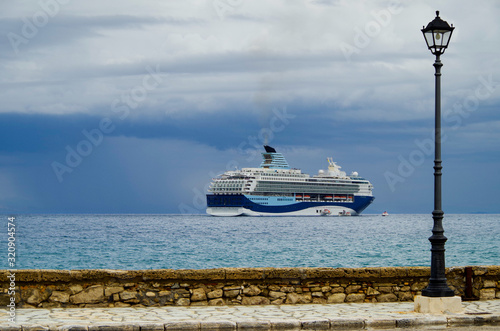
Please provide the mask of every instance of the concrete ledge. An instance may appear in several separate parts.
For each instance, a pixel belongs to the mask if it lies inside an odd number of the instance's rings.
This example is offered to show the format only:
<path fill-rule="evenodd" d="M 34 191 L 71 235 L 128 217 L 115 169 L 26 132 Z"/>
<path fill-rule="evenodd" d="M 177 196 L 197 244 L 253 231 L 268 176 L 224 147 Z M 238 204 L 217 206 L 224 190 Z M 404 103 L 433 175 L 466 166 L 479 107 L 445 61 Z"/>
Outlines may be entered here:
<path fill-rule="evenodd" d="M 417 295 L 414 300 L 415 311 L 421 313 L 435 314 L 456 313 L 463 313 L 463 308 L 461 302 L 461 297 L 457 296 L 451 297 L 429 297 Z"/>

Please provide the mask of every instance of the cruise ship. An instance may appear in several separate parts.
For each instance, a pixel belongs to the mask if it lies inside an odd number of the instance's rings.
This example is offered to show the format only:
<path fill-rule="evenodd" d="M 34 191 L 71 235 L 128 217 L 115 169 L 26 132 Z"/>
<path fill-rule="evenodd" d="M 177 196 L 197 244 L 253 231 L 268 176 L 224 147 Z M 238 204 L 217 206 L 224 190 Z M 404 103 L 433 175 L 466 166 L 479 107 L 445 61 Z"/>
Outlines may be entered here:
<path fill-rule="evenodd" d="M 320 170 L 318 174 L 313 176 L 303 173 L 299 169 L 291 168 L 285 158 L 272 147 L 265 145 L 265 150 L 262 154 L 263 160 L 259 168 L 244 168 L 240 170 L 227 171 L 212 180 L 207 197 L 207 213 L 214 216 L 357 216 L 375 199 L 372 193 L 373 185 L 367 180 L 359 176 L 357 172 L 347 175 L 332 159 L 328 158 L 328 171 Z"/>

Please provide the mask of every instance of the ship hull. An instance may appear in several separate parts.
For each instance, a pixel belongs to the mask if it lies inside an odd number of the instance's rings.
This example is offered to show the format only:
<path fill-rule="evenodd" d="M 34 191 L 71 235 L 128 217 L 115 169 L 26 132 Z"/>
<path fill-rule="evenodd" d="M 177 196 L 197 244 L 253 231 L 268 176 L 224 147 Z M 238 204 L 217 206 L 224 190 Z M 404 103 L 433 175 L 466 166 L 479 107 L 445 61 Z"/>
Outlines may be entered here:
<path fill-rule="evenodd" d="M 371 204 L 374 198 L 373 196 L 354 196 L 354 200 L 350 202 L 299 201 L 287 199 L 280 197 L 258 197 L 235 194 L 231 195 L 209 195 L 207 197 L 207 214 L 215 216 L 355 216 L 360 214 L 367 206 Z M 263 199 L 264 203 L 257 203 L 251 200 Z"/>

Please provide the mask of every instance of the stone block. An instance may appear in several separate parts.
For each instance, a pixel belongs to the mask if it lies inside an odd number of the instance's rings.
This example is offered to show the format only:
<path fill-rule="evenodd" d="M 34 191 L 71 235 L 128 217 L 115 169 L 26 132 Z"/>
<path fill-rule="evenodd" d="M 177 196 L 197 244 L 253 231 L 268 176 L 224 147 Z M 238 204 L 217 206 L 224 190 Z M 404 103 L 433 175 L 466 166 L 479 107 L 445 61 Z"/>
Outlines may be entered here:
<path fill-rule="evenodd" d="M 67 303 L 69 302 L 70 294 L 66 292 L 58 291 L 53 291 L 50 297 L 49 296 L 49 301 L 54 302 L 63 303 Z"/>
<path fill-rule="evenodd" d="M 408 272 L 407 268 L 401 267 L 384 267 L 380 268 L 380 277 L 383 278 L 397 278 L 406 277 L 408 273 Z"/>
<path fill-rule="evenodd" d="M 492 265 L 487 267 L 488 271 L 487 269 L 486 275 L 493 276 L 499 276 L 500 274 L 500 265 Z"/>
<path fill-rule="evenodd" d="M 189 298 L 190 296 L 190 292 L 187 290 L 183 288 L 181 289 L 176 289 L 172 291 L 173 294 L 175 299 L 182 298 Z"/>
<path fill-rule="evenodd" d="M 368 287 L 366 293 L 369 296 L 376 295 L 380 294 L 380 292 L 371 287 Z"/>
<path fill-rule="evenodd" d="M 365 321 L 365 325 L 366 329 L 372 330 L 381 329 L 389 329 L 393 330 L 396 329 L 396 321 L 391 318 L 376 317 L 372 318 L 369 318 Z"/>
<path fill-rule="evenodd" d="M 484 280 L 483 284 L 483 288 L 496 288 L 497 286 L 497 282 L 494 280 Z"/>
<path fill-rule="evenodd" d="M 201 330 L 236 330 L 237 326 L 236 322 L 225 320 L 218 321 L 216 320 L 206 320 L 202 322 L 201 323 Z"/>
<path fill-rule="evenodd" d="M 207 298 L 210 299 L 221 298 L 223 295 L 223 290 L 221 289 L 217 289 L 207 293 Z"/>
<path fill-rule="evenodd" d="M 208 305 L 211 306 L 224 306 L 225 304 L 224 300 L 221 298 L 217 298 L 215 299 L 209 300 Z"/>
<path fill-rule="evenodd" d="M 335 287 L 329 292 L 333 294 L 334 293 L 344 293 L 345 289 L 343 287 L 340 286 L 336 287 Z"/>
<path fill-rule="evenodd" d="M 146 297 L 151 298 L 155 298 L 157 293 L 155 292 L 154 292 L 149 291 L 145 293 Z"/>
<path fill-rule="evenodd" d="M 330 295 L 327 299 L 327 303 L 342 303 L 345 301 L 346 295 L 345 293 L 337 293 Z"/>
<path fill-rule="evenodd" d="M 428 282 L 414 282 L 410 287 L 412 292 L 413 291 L 420 291 L 424 289 L 428 286 Z"/>
<path fill-rule="evenodd" d="M 269 321 L 251 320 L 239 320 L 237 323 L 237 330 L 247 330 L 245 329 L 254 330 L 259 330 L 257 329 L 264 330 L 270 330 L 270 323 Z"/>
<path fill-rule="evenodd" d="M 350 293 L 352 294 L 348 294 L 345 300 L 347 302 L 363 302 L 365 298 L 365 294 L 359 293 Z"/>
<path fill-rule="evenodd" d="M 323 296 L 323 292 L 319 291 L 315 292 L 313 292 L 311 293 L 312 297 L 322 298 Z"/>
<path fill-rule="evenodd" d="M 164 327 L 163 323 L 141 323 L 140 328 L 141 331 L 164 331 Z"/>
<path fill-rule="evenodd" d="M 398 296 L 399 301 L 413 301 L 414 296 L 413 295 L 411 292 L 400 292 L 399 291 Z"/>
<path fill-rule="evenodd" d="M 243 290 L 243 294 L 247 296 L 256 296 L 260 294 L 262 292 L 260 288 L 254 285 L 250 285 L 249 287 L 245 287 Z"/>
<path fill-rule="evenodd" d="M 26 300 L 25 298 L 26 303 L 33 305 L 37 305 L 46 300 L 50 297 L 51 293 L 52 292 L 47 289 L 43 291 L 38 289 L 39 288 L 35 288 L 30 291 L 27 291 L 27 293 L 21 296 L 23 296 L 23 297 L 27 296 Z"/>
<path fill-rule="evenodd" d="M 281 287 L 277 285 L 269 285 L 268 288 L 268 290 L 273 291 L 280 291 Z"/>
<path fill-rule="evenodd" d="M 342 318 L 331 318 L 330 321 L 331 329 L 334 330 L 358 330 L 365 329 L 365 323 L 363 318 L 356 318 L 348 319 L 344 317 Z"/>
<path fill-rule="evenodd" d="M 140 329 L 139 325 L 126 324 L 120 323 L 114 323 L 110 323 L 94 325 L 90 325 L 88 328 L 89 331 L 114 331 L 118 330 L 125 331 L 140 331 Z"/>
<path fill-rule="evenodd" d="M 191 301 L 202 301 L 207 300 L 207 297 L 204 289 L 202 288 L 197 288 L 192 291 L 191 297 Z"/>
<path fill-rule="evenodd" d="M 82 291 L 83 291 L 83 287 L 81 285 L 77 284 L 73 284 L 68 287 L 70 294 L 73 295 L 78 293 Z"/>
<path fill-rule="evenodd" d="M 299 320 L 289 319 L 274 319 L 272 320 L 271 321 L 271 329 L 274 330 L 300 330 L 301 326 L 301 324 Z"/>
<path fill-rule="evenodd" d="M 296 304 L 311 303 L 312 301 L 312 296 L 310 293 L 298 294 L 293 292 L 287 294 L 287 298 L 285 302 L 287 304 Z"/>
<path fill-rule="evenodd" d="M 280 298 L 278 299 L 272 300 L 271 303 L 273 305 L 280 305 L 284 304 L 284 303 L 286 299 L 287 298 Z"/>
<path fill-rule="evenodd" d="M 114 294 L 119 293 L 123 291 L 124 291 L 124 287 L 120 286 L 109 286 L 105 288 L 105 296 L 108 297 Z"/>
<path fill-rule="evenodd" d="M 392 287 L 386 286 L 381 286 L 376 289 L 381 293 L 392 293 L 393 290 Z"/>
<path fill-rule="evenodd" d="M 200 328 L 200 322 L 195 320 L 185 320 L 187 321 L 183 321 L 165 322 L 164 324 L 165 330 L 181 331 L 194 330 L 199 330 Z"/>
<path fill-rule="evenodd" d="M 245 297 L 243 298 L 241 303 L 244 305 L 268 305 L 270 304 L 270 300 L 268 298 L 261 296 L 254 296 L 250 297 Z"/>
<path fill-rule="evenodd" d="M 295 287 L 291 286 L 283 286 L 280 288 L 278 288 L 278 290 L 285 293 L 289 293 L 294 292 L 296 291 Z M 269 288 L 270 290 L 272 289 L 270 288 Z M 276 289 L 275 291 L 277 291 Z"/>
<path fill-rule="evenodd" d="M 461 297 L 457 296 L 451 297 L 428 297 L 417 295 L 414 302 L 415 311 L 421 313 L 439 314 L 448 313 L 463 313 L 463 308 L 461 302 Z"/>
<path fill-rule="evenodd" d="M 275 299 L 285 297 L 287 296 L 287 294 L 283 292 L 270 291 L 269 293 L 269 297 Z"/>
<path fill-rule="evenodd" d="M 496 293 L 495 294 L 496 290 L 493 288 L 485 288 L 487 289 L 482 289 L 478 292 L 480 293 L 479 298 L 481 300 L 490 300 L 495 299 Z"/>
<path fill-rule="evenodd" d="M 348 294 L 352 293 L 356 293 L 362 288 L 361 285 L 350 285 L 345 289 L 345 293 Z"/>
<path fill-rule="evenodd" d="M 74 304 L 98 303 L 104 301 L 104 287 L 101 285 L 95 285 L 89 287 L 78 293 L 74 295 L 70 296 L 70 302 Z"/>
<path fill-rule="evenodd" d="M 189 306 L 190 304 L 190 299 L 186 298 L 182 298 L 178 299 L 175 303 L 175 305 L 180 306 Z"/>
<path fill-rule="evenodd" d="M 305 319 L 301 319 L 301 329 L 304 330 L 329 330 L 330 328 L 330 321 L 331 320 L 327 319 L 315 318 L 317 319 L 310 319 L 312 320 Z"/>
<path fill-rule="evenodd" d="M 233 298 L 237 297 L 240 293 L 240 292 L 239 288 L 238 290 L 232 290 L 224 291 L 224 296 L 229 298 Z"/>
<path fill-rule="evenodd" d="M 138 292 L 136 291 L 130 291 L 126 290 L 128 291 L 124 291 L 120 293 L 119 292 L 119 296 L 122 301 L 132 300 L 133 299 L 137 299 Z"/>
<path fill-rule="evenodd" d="M 476 266 L 472 268 L 474 276 L 479 276 L 487 274 L 489 272 L 489 268 L 488 267 L 480 266 Z"/>
<path fill-rule="evenodd" d="M 382 294 L 376 297 L 377 298 L 377 302 L 394 302 L 398 301 L 398 297 L 393 293 L 385 293 L 387 294 Z"/>
<path fill-rule="evenodd" d="M 1 305 L 4 309 L 11 301 L 10 300 L 10 295 L 2 293 L 0 295 L 0 307 Z"/>

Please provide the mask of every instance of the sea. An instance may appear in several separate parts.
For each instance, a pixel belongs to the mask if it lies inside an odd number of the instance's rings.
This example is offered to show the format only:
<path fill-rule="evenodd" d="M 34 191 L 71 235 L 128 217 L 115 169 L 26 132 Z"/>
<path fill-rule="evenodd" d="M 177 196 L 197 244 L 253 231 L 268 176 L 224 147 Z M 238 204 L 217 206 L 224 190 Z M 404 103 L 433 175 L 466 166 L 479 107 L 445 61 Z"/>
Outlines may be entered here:
<path fill-rule="evenodd" d="M 372 267 L 395 266 L 430 266 L 430 237 L 433 223 L 432 216 L 420 214 L 365 215 L 353 217 L 215 217 L 204 215 L 59 215 L 15 215 L 15 233 L 10 230 L 10 242 L 16 243 L 8 248 L 8 216 L 4 215 L 3 235 L 0 232 L 0 245 L 5 252 L 0 264 L 1 269 L 123 269 L 130 270 L 153 269 L 200 269 L 230 267 Z M 446 266 L 500 265 L 500 215 L 482 214 L 445 214 L 443 225 L 448 240 L 446 244 Z M 8 252 L 15 252 L 15 260 L 8 260 Z"/>

